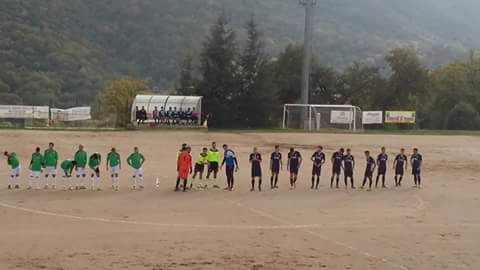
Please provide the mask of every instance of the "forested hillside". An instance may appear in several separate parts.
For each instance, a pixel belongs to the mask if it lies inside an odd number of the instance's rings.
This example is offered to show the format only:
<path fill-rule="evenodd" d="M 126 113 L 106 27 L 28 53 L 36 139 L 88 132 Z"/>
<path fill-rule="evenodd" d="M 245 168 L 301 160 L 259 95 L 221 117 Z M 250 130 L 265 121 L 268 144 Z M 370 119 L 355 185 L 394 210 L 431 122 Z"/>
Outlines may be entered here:
<path fill-rule="evenodd" d="M 186 54 L 196 55 L 201 49 L 208 30 L 223 9 L 241 38 L 246 35 L 244 30 L 245 20 L 253 15 L 265 37 L 266 49 L 273 58 L 290 43 L 301 42 L 303 35 L 303 11 L 296 0 L 44 0 L 2 0 L 0 6 L 0 103 L 47 104 L 51 102 L 58 106 L 67 106 L 92 103 L 106 80 L 121 75 L 127 75 L 147 81 L 152 89 L 158 91 L 171 88 L 178 74 L 179 64 Z M 480 2 L 473 0 L 319 0 L 315 31 L 315 51 L 320 63 L 342 69 L 356 60 L 378 64 L 382 61 L 384 53 L 392 48 L 405 45 L 411 45 L 418 49 L 425 64 L 437 65 L 465 53 L 467 49 L 480 47 L 480 20 L 477 15 L 480 10 Z"/>

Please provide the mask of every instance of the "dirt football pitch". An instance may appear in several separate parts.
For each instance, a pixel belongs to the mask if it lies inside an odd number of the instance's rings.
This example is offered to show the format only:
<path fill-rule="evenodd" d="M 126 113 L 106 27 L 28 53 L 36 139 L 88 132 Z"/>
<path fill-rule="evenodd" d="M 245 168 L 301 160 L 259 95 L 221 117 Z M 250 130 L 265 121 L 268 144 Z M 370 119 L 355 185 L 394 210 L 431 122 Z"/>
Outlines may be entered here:
<path fill-rule="evenodd" d="M 184 132 L 180 131 L 90 132 L 0 130 L 0 150 L 15 151 L 22 160 L 22 190 L 7 191 L 9 171 L 3 156 L 0 165 L 0 269 L 150 269 L 393 269 L 449 269 L 480 269 L 480 137 L 466 136 L 425 136 L 324 134 Z M 26 190 L 29 158 L 36 146 L 46 147 L 49 141 L 55 142 L 61 160 L 72 157 L 79 143 L 84 143 L 88 153 L 100 152 L 104 161 L 110 148 L 115 145 L 122 156 L 121 189 L 117 192 L 111 190 L 109 178 L 102 163 L 102 191 Z M 176 176 L 175 156 L 178 149 L 184 141 L 192 146 L 194 160 L 202 147 L 209 146 L 211 141 L 229 144 L 239 158 L 240 170 L 236 177 L 236 186 L 233 192 L 224 191 L 225 177 L 222 171 L 216 183 L 223 189 L 196 190 L 184 193 L 173 192 Z M 320 190 L 310 191 L 311 156 L 317 145 L 323 145 L 328 159 L 338 147 L 352 148 L 357 164 L 355 178 L 358 187 L 362 181 L 365 163 L 363 151 L 369 149 L 377 156 L 380 146 L 386 146 L 390 158 L 387 180 L 388 189 L 360 190 L 330 189 L 331 162 L 323 168 Z M 298 148 L 304 158 L 297 189 L 289 191 L 289 179 L 285 170 L 281 173 L 279 190 L 269 190 L 268 159 L 275 144 L 280 144 L 284 158 L 291 146 Z M 414 146 L 424 155 L 423 189 L 414 189 L 410 168 L 401 188 L 393 188 L 393 157 L 403 146 L 409 154 Z M 131 170 L 126 166 L 125 159 L 134 146 L 138 146 L 147 159 L 144 169 L 146 190 L 133 192 L 129 187 Z M 254 146 L 258 146 L 263 156 L 264 192 L 250 192 L 250 168 L 248 156 Z M 154 187 L 157 176 L 160 182 L 159 188 Z M 203 181 L 213 186 L 214 181 Z"/>

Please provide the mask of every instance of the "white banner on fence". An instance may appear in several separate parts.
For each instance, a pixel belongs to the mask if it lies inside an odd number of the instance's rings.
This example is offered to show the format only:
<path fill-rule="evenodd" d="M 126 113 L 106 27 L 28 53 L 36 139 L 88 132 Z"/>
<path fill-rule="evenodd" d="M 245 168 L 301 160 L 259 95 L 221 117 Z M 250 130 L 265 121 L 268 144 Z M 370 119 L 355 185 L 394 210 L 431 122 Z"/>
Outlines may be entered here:
<path fill-rule="evenodd" d="M 0 105 L 0 118 L 23 119 L 42 119 L 49 120 L 49 106 L 33 106 L 11 105 Z M 66 110 L 54 108 L 50 108 L 51 116 L 52 121 L 72 121 L 91 120 L 91 107 L 74 107 Z"/>
<path fill-rule="evenodd" d="M 353 120 L 353 115 L 352 111 L 338 111 L 332 110 L 331 112 L 330 123 L 335 124 L 351 124 Z"/>
<path fill-rule="evenodd" d="M 30 119 L 48 119 L 48 115 L 49 107 L 45 106 L 32 106 L 10 105 L 0 105 L 0 118 L 7 118 Z"/>
<path fill-rule="evenodd" d="M 365 124 L 382 124 L 383 122 L 383 112 L 381 111 L 364 111 L 362 117 L 362 123 Z"/>
<path fill-rule="evenodd" d="M 90 120 L 91 118 L 91 107 L 75 107 L 68 109 L 64 110 L 64 121 L 73 121 Z"/>

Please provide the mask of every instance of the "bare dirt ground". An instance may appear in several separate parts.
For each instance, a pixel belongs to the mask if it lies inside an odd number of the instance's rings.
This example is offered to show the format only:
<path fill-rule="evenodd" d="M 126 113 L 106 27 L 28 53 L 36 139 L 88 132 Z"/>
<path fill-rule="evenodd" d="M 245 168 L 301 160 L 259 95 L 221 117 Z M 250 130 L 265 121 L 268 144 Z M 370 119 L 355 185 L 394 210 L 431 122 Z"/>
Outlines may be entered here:
<path fill-rule="evenodd" d="M 480 269 L 480 181 L 477 170 L 480 163 L 480 138 L 474 137 L 311 134 L 236 134 L 193 132 L 115 132 L 103 133 L 0 130 L 0 148 L 17 152 L 22 160 L 22 186 L 26 184 L 27 164 L 35 145 L 45 147 L 49 141 L 54 141 L 62 159 L 72 157 L 78 143 L 84 143 L 88 152 L 99 151 L 105 156 L 111 146 L 117 146 L 124 160 L 134 145 L 138 145 L 147 158 L 145 169 L 147 188 L 143 191 L 133 191 L 128 188 L 130 171 L 125 165 L 122 171 L 121 189 L 118 193 L 108 189 L 110 181 L 104 172 L 102 183 L 104 191 L 7 191 L 6 186 L 8 175 L 5 159 L 0 164 L 0 178 L 4 179 L 0 193 L 0 269 L 261 269 Z M 328 158 L 338 146 L 351 147 L 357 160 L 356 181 L 358 186 L 364 171 L 363 150 L 370 149 L 376 154 L 380 146 L 386 145 L 391 160 L 399 148 L 419 147 L 424 157 L 424 189 L 411 189 L 412 179 L 408 173 L 402 188 L 377 189 L 371 192 L 329 188 L 330 163 L 324 168 L 320 191 L 309 190 L 311 166 L 309 161 L 302 167 L 297 190 L 289 190 L 287 172 L 282 172 L 280 189 L 271 191 L 264 182 L 264 192 L 249 193 L 249 174 L 248 155 L 254 145 L 258 146 L 266 161 L 275 143 L 282 145 L 284 157 L 289 146 L 297 146 L 307 160 L 317 145 L 325 145 Z M 239 154 L 240 168 L 234 192 L 212 189 L 182 193 L 172 192 L 176 175 L 175 156 L 180 144 L 186 142 L 193 146 L 194 158 L 202 146 L 207 146 L 212 140 L 230 145 Z M 393 171 L 389 169 L 388 184 L 393 185 Z M 223 172 L 217 182 L 223 187 L 225 180 Z M 160 189 L 155 189 L 155 178 L 160 178 Z M 264 161 L 264 174 L 268 165 Z"/>

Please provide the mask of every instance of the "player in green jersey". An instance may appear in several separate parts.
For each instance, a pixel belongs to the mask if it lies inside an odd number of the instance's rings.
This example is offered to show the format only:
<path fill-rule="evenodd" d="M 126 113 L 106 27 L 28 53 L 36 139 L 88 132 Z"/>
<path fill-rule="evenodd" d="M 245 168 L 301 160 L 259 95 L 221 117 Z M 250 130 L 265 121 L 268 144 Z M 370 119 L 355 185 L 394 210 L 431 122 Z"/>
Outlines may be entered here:
<path fill-rule="evenodd" d="M 94 190 L 101 191 L 100 186 L 100 171 L 101 155 L 98 153 L 93 153 L 89 158 L 88 165 L 89 167 L 91 172 L 90 177 L 91 175 L 91 189 Z"/>
<path fill-rule="evenodd" d="M 50 141 L 48 149 L 45 150 L 43 155 L 44 159 L 44 165 L 45 169 L 44 178 L 44 188 L 47 189 L 49 188 L 49 184 L 48 180 L 50 176 L 51 178 L 51 188 L 54 189 L 56 188 L 56 179 L 58 158 L 58 154 L 56 150 L 54 148 L 54 143 Z"/>
<path fill-rule="evenodd" d="M 63 190 L 66 190 L 67 188 L 66 184 L 70 185 L 69 186 L 68 189 L 71 190 L 73 189 L 72 183 L 71 181 L 72 173 L 75 167 L 76 167 L 76 163 L 75 160 L 69 159 L 67 159 L 62 162 L 60 166 L 62 171 L 62 180 Z"/>
<path fill-rule="evenodd" d="M 121 169 L 121 159 L 120 155 L 116 150 L 116 148 L 112 148 L 110 152 L 109 152 L 107 156 L 106 169 L 108 171 L 110 171 L 110 174 L 112 182 L 112 188 L 117 191 L 118 191 L 119 187 L 119 173 Z"/>
<path fill-rule="evenodd" d="M 208 150 L 207 148 L 203 148 L 201 153 L 198 156 L 195 163 L 194 173 L 192 178 L 195 179 L 198 173 L 199 176 L 200 181 L 202 178 L 205 166 L 206 165 L 208 164 Z"/>
<path fill-rule="evenodd" d="M 38 146 L 35 151 L 32 155 L 29 168 L 30 170 L 28 185 L 27 189 L 32 189 L 34 182 L 35 182 L 36 189 L 40 189 L 40 179 L 42 171 L 42 167 L 44 162 L 42 154 L 40 153 L 40 149 Z"/>
<path fill-rule="evenodd" d="M 74 156 L 74 161 L 75 159 L 76 164 L 75 168 L 77 181 L 76 185 L 76 189 L 85 189 L 84 181 L 86 177 L 86 173 L 85 170 L 87 163 L 87 154 L 84 149 L 84 145 L 80 144 L 77 151 Z"/>
<path fill-rule="evenodd" d="M 138 186 L 140 190 L 144 188 L 143 183 L 144 176 L 143 172 L 143 168 L 142 168 L 145 161 L 145 157 L 139 152 L 139 148 L 138 147 L 134 147 L 134 152 L 127 158 L 127 162 L 133 169 L 133 173 L 132 177 L 133 183 L 133 189 L 136 189 L 138 182 Z"/>
<path fill-rule="evenodd" d="M 10 153 L 7 151 L 5 151 L 4 154 L 7 159 L 7 165 L 11 167 L 10 176 L 10 181 L 8 187 L 8 189 L 12 189 L 14 186 L 15 190 L 20 188 L 20 164 L 19 160 L 15 152 Z"/>

